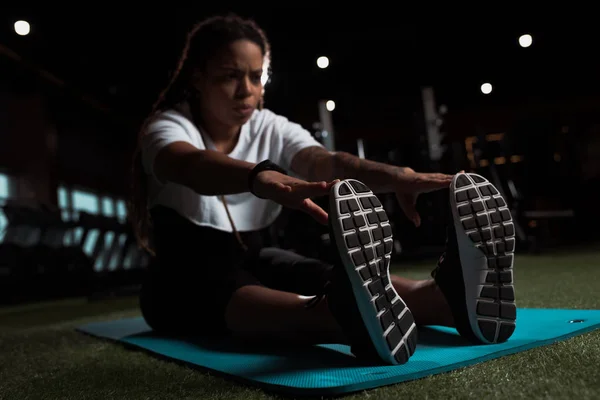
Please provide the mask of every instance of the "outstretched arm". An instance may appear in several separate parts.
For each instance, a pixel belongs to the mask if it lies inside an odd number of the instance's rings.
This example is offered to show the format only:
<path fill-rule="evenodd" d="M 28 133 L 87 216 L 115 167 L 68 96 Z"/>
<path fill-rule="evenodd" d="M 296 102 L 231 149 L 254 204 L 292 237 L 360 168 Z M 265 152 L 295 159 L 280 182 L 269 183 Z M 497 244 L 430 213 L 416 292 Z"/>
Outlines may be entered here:
<path fill-rule="evenodd" d="M 420 225 L 420 217 L 415 208 L 416 200 L 420 193 L 428 192 L 448 187 L 452 179 L 452 175 L 437 173 L 418 173 L 407 167 L 400 167 L 368 160 L 362 159 L 346 152 L 330 152 L 321 147 L 314 146 L 302 150 L 296 154 L 292 162 L 292 170 L 309 181 L 330 181 L 334 179 L 345 179 L 352 178 L 361 181 L 371 188 L 375 193 L 395 193 L 398 200 L 407 217 L 411 219 L 416 226 Z"/>
<path fill-rule="evenodd" d="M 345 179 L 352 178 L 361 181 L 370 187 L 374 192 L 379 193 L 405 191 L 410 191 L 416 186 L 422 191 L 430 191 L 446 187 L 453 176 L 439 173 L 418 173 L 408 167 L 401 167 L 359 158 L 349 153 L 343 152 L 330 152 L 321 147 L 314 146 L 301 150 L 292 161 L 292 170 L 309 181 L 330 181 L 334 179 Z"/>
<path fill-rule="evenodd" d="M 153 167 L 154 174 L 162 182 L 171 182 L 186 186 L 199 194 L 209 196 L 235 194 L 249 191 L 248 176 L 256 164 L 231 158 L 219 152 L 207 150 L 200 150 L 185 142 L 174 142 L 161 150 L 156 157 Z M 327 224 L 327 213 L 309 198 L 327 194 L 334 182 L 308 182 L 285 175 L 275 171 L 262 171 L 256 175 L 253 185 L 254 192 L 260 197 L 274 201 L 286 207 L 298 209 L 310 215 L 322 224 Z"/>
<path fill-rule="evenodd" d="M 373 191 L 378 193 L 395 191 L 395 187 L 393 183 L 399 174 L 401 174 L 404 168 L 359 158 L 349 153 L 343 152 L 330 152 L 322 147 L 314 146 L 302 150 L 296 155 L 292 161 L 292 170 L 306 179 L 310 181 L 314 181 L 352 178 L 363 182 L 369 186 Z"/>

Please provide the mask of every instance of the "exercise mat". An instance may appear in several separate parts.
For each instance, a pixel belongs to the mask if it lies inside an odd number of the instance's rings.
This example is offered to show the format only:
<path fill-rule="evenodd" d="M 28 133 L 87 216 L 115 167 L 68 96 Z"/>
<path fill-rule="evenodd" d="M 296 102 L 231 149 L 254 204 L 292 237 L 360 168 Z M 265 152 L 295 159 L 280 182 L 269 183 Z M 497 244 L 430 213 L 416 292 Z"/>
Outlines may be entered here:
<path fill-rule="evenodd" d="M 165 336 L 153 332 L 141 317 L 91 323 L 78 327 L 78 331 L 138 348 L 167 359 L 184 363 L 248 384 L 261 387 L 269 391 L 299 396 L 305 395 L 314 396 L 339 395 L 398 383 L 452 370 L 549 344 L 600 328 L 600 310 L 540 309 L 519 308 L 517 312 L 517 327 L 511 338 L 505 343 L 489 345 L 472 345 L 457 334 L 456 329 L 436 326 L 419 328 L 419 339 L 416 352 L 406 364 L 396 366 L 380 365 L 375 366 L 362 363 L 351 354 L 348 346 L 335 344 L 296 347 L 268 346 L 248 346 L 227 338 L 217 338 L 213 339 Z"/>

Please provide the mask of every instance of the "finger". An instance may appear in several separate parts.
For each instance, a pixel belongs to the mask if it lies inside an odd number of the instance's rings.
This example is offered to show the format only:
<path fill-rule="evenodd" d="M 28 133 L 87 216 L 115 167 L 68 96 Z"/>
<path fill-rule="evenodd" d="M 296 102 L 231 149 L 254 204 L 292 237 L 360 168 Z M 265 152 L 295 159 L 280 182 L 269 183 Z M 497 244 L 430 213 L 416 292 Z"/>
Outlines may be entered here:
<path fill-rule="evenodd" d="M 426 174 L 422 174 L 425 176 L 430 179 L 435 180 L 452 180 L 454 176 L 452 175 L 445 174 L 439 173 L 430 173 Z"/>
<path fill-rule="evenodd" d="M 327 182 L 323 181 L 306 181 L 304 180 L 286 176 L 287 177 L 284 177 L 282 181 L 286 182 L 288 184 L 293 187 L 299 187 L 312 186 L 317 187 L 327 185 Z"/>
<path fill-rule="evenodd" d="M 301 181 L 294 185 L 294 188 L 301 189 L 311 188 L 314 189 L 323 189 L 327 187 L 328 183 L 324 181 L 315 182 L 311 182 Z"/>
<path fill-rule="evenodd" d="M 312 217 L 318 222 L 324 225 L 328 225 L 328 214 L 319 206 L 310 199 L 304 199 L 301 204 L 299 208 L 308 214 Z"/>
<path fill-rule="evenodd" d="M 277 182 L 275 186 L 276 186 L 277 189 L 285 193 L 288 193 L 292 191 L 292 189 L 290 186 L 283 184 L 279 182 Z"/>
<path fill-rule="evenodd" d="M 316 182 L 314 183 L 305 183 L 297 185 L 293 189 L 294 193 L 304 198 L 307 198 L 325 195 L 329 193 L 330 188 L 326 182 Z"/>
<path fill-rule="evenodd" d="M 336 179 L 332 181 L 327 184 L 327 189 L 330 190 L 331 188 L 332 187 L 339 182 L 340 182 L 340 179 Z"/>
<path fill-rule="evenodd" d="M 416 196 L 406 195 L 398 195 L 397 198 L 399 203 L 401 207 L 408 219 L 412 221 L 416 227 L 419 227 L 421 223 L 420 215 L 418 213 L 416 209 Z"/>
<path fill-rule="evenodd" d="M 417 188 L 419 192 L 428 192 L 436 190 L 443 189 L 448 187 L 452 181 L 452 177 L 446 178 L 448 177 L 437 177 L 439 178 L 431 177 L 420 177 L 417 182 Z"/>

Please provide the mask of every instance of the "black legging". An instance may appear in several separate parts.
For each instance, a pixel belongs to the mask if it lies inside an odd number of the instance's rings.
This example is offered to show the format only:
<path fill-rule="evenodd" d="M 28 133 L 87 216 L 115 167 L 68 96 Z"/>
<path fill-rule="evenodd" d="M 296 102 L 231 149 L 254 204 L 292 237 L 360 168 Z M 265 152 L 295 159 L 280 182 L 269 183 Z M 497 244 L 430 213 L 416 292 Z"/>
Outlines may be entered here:
<path fill-rule="evenodd" d="M 140 307 L 145 320 L 154 330 L 184 334 L 221 335 L 228 332 L 224 318 L 225 310 L 231 296 L 238 288 L 248 285 L 259 285 L 279 290 L 306 295 L 320 294 L 330 277 L 332 266 L 319 260 L 305 257 L 290 251 L 272 247 L 262 247 L 264 232 L 241 232 L 242 238 L 250 248 L 247 254 L 243 252 L 231 233 L 195 225 L 171 210 L 163 207 L 152 210 L 155 248 L 157 255 L 150 263 L 140 296 Z"/>

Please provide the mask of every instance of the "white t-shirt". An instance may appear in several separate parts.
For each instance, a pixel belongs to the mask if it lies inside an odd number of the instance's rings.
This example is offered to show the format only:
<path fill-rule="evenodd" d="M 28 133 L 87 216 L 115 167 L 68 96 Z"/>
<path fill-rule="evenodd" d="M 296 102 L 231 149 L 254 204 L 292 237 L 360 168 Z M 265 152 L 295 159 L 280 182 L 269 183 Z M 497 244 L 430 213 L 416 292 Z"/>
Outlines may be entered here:
<path fill-rule="evenodd" d="M 153 173 L 154 160 L 160 150 L 173 142 L 184 141 L 202 150 L 215 148 L 208 135 L 200 133 L 198 127 L 194 125 L 188 105 L 184 104 L 178 108 L 165 111 L 156 116 L 149 125 L 142 139 L 142 159 L 145 171 L 148 175 L 149 191 L 148 206 L 162 205 L 173 209 L 195 224 L 231 232 L 232 227 L 227 215 L 225 207 L 218 196 L 210 196 L 200 195 L 185 186 L 170 182 L 162 184 Z M 238 142 L 228 157 L 255 163 L 268 159 L 282 167 L 291 175 L 291 162 L 297 152 L 311 146 L 322 146 L 305 128 L 267 109 L 255 111 L 248 122 L 242 126 Z M 281 206 L 273 201 L 258 198 L 249 192 L 225 196 L 230 213 L 238 231 L 249 231 L 265 228 L 275 220 L 281 211 Z M 212 170 L 198 172 L 199 173 L 213 174 Z"/>

